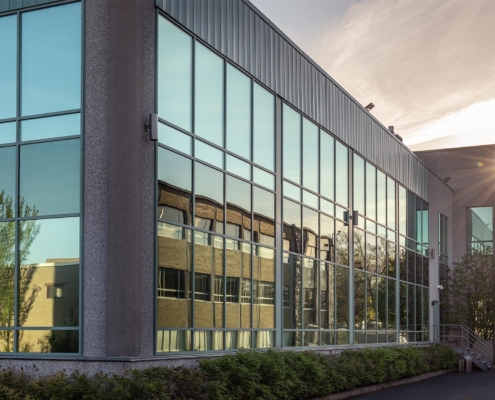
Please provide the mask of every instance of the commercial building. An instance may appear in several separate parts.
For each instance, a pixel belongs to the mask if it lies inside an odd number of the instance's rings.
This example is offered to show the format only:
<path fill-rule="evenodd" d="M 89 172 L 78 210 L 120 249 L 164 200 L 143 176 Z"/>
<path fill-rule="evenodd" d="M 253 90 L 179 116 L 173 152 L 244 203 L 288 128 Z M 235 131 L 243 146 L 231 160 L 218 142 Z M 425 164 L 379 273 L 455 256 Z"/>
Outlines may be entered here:
<path fill-rule="evenodd" d="M 418 158 L 247 0 L 81 0 L 14 0 L 0 3 L 0 264 L 0 351 L 3 365 L 42 373 L 59 369 L 120 371 L 125 365 L 164 365 L 245 348 L 328 349 L 430 342 L 433 320 L 432 301 L 438 299 L 439 262 L 452 265 L 452 218 L 457 213 L 452 190 L 443 180 L 443 171 Z M 151 113 L 158 113 L 158 141 L 153 141 L 145 127 Z"/>

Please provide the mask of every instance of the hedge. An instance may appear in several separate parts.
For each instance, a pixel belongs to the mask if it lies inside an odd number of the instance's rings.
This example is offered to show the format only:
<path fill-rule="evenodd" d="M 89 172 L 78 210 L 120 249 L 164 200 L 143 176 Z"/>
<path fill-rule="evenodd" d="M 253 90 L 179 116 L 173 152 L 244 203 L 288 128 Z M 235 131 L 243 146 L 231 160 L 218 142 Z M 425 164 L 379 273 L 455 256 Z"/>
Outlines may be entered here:
<path fill-rule="evenodd" d="M 201 361 L 197 369 L 160 367 L 141 370 L 130 370 L 121 376 L 100 373 L 90 377 L 77 372 L 70 375 L 59 374 L 35 380 L 17 372 L 7 371 L 0 373 L 0 398 L 17 399 L 47 399 L 54 400 L 77 399 L 119 399 L 185 399 L 245 400 L 250 399 L 283 399 L 292 400 L 309 399 L 364 386 L 382 383 L 439 370 L 454 368 L 457 363 L 457 354 L 450 348 L 438 344 L 425 347 L 400 347 L 346 351 L 338 355 L 322 355 L 309 351 L 299 352 L 270 350 L 266 352 L 242 351 L 236 354 Z"/>

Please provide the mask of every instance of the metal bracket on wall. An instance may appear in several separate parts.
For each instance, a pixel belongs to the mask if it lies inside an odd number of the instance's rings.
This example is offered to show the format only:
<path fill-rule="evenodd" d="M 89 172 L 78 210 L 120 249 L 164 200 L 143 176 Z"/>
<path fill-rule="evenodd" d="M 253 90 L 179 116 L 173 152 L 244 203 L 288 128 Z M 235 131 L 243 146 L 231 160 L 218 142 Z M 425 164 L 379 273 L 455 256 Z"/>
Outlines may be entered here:
<path fill-rule="evenodd" d="M 155 113 L 150 113 L 149 116 L 149 122 L 144 125 L 145 130 L 150 133 L 150 140 L 153 141 L 157 141 L 158 139 L 158 115 Z"/>

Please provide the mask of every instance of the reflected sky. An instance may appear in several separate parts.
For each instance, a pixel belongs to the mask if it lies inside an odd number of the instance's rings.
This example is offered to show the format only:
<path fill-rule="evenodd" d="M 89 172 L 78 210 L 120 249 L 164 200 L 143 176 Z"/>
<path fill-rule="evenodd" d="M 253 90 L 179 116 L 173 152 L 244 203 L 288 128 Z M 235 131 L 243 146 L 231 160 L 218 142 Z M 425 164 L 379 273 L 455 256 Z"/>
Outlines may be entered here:
<path fill-rule="evenodd" d="M 73 114 L 26 120 L 21 122 L 21 141 L 37 140 L 67 136 L 80 135 L 81 125 L 80 115 L 78 112 L 77 114 Z"/>
<path fill-rule="evenodd" d="M 0 148 L 0 194 L 3 190 L 5 197 L 11 197 L 15 201 L 16 163 L 16 147 L 6 147 L 4 148 Z M 5 218 L 6 216 L 4 211 L 0 207 L 0 218 Z M 9 217 L 12 218 L 13 214 Z M 14 209 L 12 212 L 15 213 Z"/>
<path fill-rule="evenodd" d="M 17 15 L 13 15 L 0 18 L 0 69 L 0 119 L 11 118 L 16 116 L 16 70 L 17 32 Z M 0 135 L 0 143 L 2 143 L 1 134 Z"/>
<path fill-rule="evenodd" d="M 8 123 L 4 123 L 0 124 L 0 144 L 12 143 L 16 141 L 16 123 L 14 122 L 10 122 Z"/>

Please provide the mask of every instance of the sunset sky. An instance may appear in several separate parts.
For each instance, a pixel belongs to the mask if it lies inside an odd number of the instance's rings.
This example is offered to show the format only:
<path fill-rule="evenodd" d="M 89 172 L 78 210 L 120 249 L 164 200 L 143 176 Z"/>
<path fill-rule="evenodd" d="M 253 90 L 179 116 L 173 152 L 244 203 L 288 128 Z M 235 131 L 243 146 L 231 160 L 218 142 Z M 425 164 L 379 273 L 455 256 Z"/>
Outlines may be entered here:
<path fill-rule="evenodd" d="M 495 142 L 495 0 L 251 0 L 255 5 L 354 97 L 363 105 L 373 102 L 376 107 L 371 111 L 385 126 L 394 125 L 396 133 L 400 134 L 411 149 L 418 150 L 491 144 Z"/>

